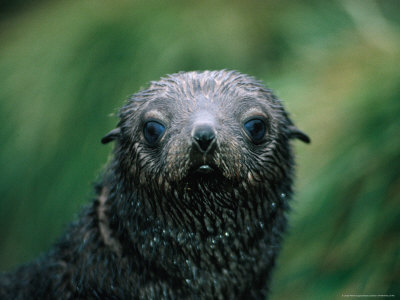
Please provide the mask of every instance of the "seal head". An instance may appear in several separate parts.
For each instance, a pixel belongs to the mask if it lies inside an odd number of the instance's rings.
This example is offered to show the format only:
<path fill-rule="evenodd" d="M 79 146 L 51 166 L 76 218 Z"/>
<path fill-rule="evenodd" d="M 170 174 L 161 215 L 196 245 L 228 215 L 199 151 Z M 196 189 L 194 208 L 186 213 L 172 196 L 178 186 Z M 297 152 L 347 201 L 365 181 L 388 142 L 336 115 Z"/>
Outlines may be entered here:
<path fill-rule="evenodd" d="M 286 226 L 286 213 L 291 192 L 293 169 L 293 158 L 290 142 L 294 137 L 309 143 L 309 137 L 294 126 L 282 104 L 269 89 L 252 77 L 235 72 L 222 70 L 218 71 L 192 72 L 173 74 L 151 83 L 150 87 L 133 95 L 121 110 L 119 126 L 103 138 L 103 144 L 116 139 L 113 159 L 108 170 L 110 214 L 113 218 L 109 224 L 119 235 L 118 239 L 123 241 L 122 250 L 128 252 L 133 249 L 153 267 L 177 278 L 175 284 L 184 286 L 188 293 L 200 295 L 204 298 L 217 298 L 223 295 L 229 298 L 235 298 L 239 295 L 266 295 L 267 282 L 279 248 L 281 236 Z"/>

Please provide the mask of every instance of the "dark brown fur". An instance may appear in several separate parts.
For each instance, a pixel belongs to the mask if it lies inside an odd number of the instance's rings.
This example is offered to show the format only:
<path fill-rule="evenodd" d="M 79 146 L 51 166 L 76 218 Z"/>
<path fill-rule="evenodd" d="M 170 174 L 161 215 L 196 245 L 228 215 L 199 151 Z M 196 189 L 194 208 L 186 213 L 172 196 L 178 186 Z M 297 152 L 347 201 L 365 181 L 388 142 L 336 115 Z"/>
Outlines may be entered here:
<path fill-rule="evenodd" d="M 40 259 L 0 278 L 0 299 L 264 299 L 267 294 L 271 274 L 286 225 L 286 216 L 292 191 L 293 157 L 289 140 L 295 137 L 309 143 L 308 137 L 294 126 L 279 100 L 263 85 L 249 76 L 230 71 L 175 73 L 151 84 L 149 88 L 135 94 L 121 110 L 119 126 L 102 139 L 103 143 L 116 140 L 113 159 L 107 167 L 97 187 L 97 197 L 55 246 Z"/>

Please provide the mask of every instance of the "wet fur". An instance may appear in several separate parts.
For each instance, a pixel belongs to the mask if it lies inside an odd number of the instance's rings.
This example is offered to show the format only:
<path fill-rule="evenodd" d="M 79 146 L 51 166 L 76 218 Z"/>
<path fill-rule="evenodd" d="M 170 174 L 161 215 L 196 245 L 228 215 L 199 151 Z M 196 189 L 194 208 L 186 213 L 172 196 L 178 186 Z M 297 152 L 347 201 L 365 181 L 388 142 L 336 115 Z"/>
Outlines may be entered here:
<path fill-rule="evenodd" d="M 270 278 L 286 227 L 286 217 L 292 192 L 293 162 L 290 139 L 296 138 L 309 143 L 308 137 L 294 126 L 280 102 L 271 91 L 250 76 L 225 70 L 173 74 L 152 83 L 149 88 L 133 95 L 121 110 L 119 126 L 103 138 L 102 143 L 115 141 L 114 155 L 96 187 L 96 198 L 51 250 L 41 258 L 10 273 L 0 275 L 0 299 L 266 299 Z M 197 152 L 190 137 L 195 117 L 204 110 L 215 119 L 216 148 L 213 153 L 201 155 Z M 258 114 L 265 116 L 268 123 L 265 141 L 259 145 L 253 145 L 243 129 L 244 118 Z M 157 145 L 149 146 L 143 136 L 144 121 L 155 118 L 165 123 L 166 131 Z M 211 175 L 199 174 L 194 170 L 205 161 L 216 171 Z"/>

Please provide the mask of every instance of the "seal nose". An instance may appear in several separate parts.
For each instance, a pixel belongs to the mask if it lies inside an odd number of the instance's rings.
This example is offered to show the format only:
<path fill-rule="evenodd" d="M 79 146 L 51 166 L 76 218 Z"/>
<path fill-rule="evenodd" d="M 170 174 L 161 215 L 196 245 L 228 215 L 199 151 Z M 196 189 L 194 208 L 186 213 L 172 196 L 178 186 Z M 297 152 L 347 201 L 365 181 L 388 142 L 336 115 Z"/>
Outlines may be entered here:
<path fill-rule="evenodd" d="M 199 150 L 204 153 L 210 150 L 214 144 L 215 140 L 215 134 L 214 130 L 212 126 L 208 124 L 200 124 L 195 127 L 192 133 L 192 135 L 194 142 L 198 147 Z"/>

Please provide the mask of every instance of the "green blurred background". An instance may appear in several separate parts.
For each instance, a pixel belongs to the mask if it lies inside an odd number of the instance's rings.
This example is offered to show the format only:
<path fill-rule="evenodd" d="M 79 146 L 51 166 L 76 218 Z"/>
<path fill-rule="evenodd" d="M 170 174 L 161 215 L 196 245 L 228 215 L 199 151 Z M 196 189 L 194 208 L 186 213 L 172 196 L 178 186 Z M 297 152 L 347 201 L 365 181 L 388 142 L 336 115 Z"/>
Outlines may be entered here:
<path fill-rule="evenodd" d="M 272 299 L 340 299 L 346 294 L 391 294 L 400 297 L 400 4 L 398 0 L 291 1 L 93 1 L 8 1 L 1 3 L 0 23 L 0 270 L 10 270 L 46 251 L 93 195 L 91 185 L 107 160 L 113 146 L 100 145 L 100 138 L 116 125 L 115 113 L 130 94 L 163 75 L 183 70 L 234 69 L 256 76 L 272 88 L 285 103 L 297 125 L 312 137 L 311 146 L 296 142 L 297 162 L 296 194 L 291 215 L 290 226 L 273 280 Z"/>

